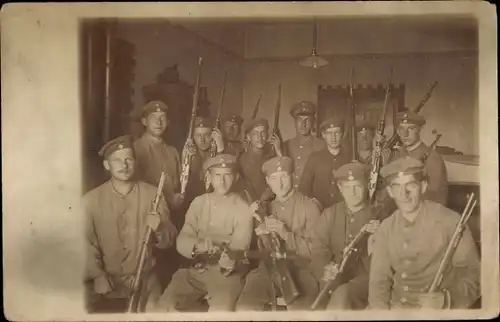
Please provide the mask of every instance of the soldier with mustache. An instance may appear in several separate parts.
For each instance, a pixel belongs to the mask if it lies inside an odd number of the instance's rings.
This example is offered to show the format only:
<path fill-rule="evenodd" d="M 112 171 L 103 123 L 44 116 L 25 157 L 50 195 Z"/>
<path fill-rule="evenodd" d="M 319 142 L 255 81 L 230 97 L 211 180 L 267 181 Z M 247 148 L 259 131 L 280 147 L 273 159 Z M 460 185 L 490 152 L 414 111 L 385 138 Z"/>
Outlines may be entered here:
<path fill-rule="evenodd" d="M 293 182 L 295 188 L 298 188 L 304 168 L 306 162 L 310 154 L 323 149 L 325 145 L 324 141 L 312 135 L 312 131 L 315 120 L 316 107 L 312 102 L 302 101 L 292 106 L 290 110 L 290 114 L 294 119 L 295 123 L 296 135 L 295 137 L 284 142 L 284 154 L 290 157 L 294 161 Z"/>
<path fill-rule="evenodd" d="M 127 135 L 115 139 L 105 144 L 98 154 L 104 158 L 103 163 L 105 169 L 111 174 L 111 179 L 88 193 L 83 198 L 83 204 L 86 217 L 86 243 L 87 257 L 85 273 L 85 279 L 89 297 L 91 301 L 101 295 L 105 295 L 112 292 L 119 297 L 128 297 L 131 291 L 138 257 L 143 237 L 148 225 L 155 232 L 156 248 L 164 249 L 170 247 L 173 243 L 177 234 L 177 230 L 170 220 L 168 207 L 162 196 L 157 211 L 151 210 L 156 194 L 156 187 L 147 183 L 134 180 L 135 164 L 135 155 L 131 137 Z M 159 297 L 161 290 L 156 276 L 152 269 L 156 262 L 149 252 L 144 270 L 144 279 L 142 285 L 140 310 L 144 309 L 145 303 L 150 303 L 151 298 Z"/>

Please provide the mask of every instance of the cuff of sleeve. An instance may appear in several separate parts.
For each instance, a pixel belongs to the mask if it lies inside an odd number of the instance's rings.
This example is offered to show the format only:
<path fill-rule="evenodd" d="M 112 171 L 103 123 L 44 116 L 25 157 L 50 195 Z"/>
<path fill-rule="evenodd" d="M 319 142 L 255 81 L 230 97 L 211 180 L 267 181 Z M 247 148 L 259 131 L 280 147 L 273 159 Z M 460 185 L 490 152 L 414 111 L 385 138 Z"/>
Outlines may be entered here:
<path fill-rule="evenodd" d="M 187 258 L 192 259 L 193 258 L 193 254 L 194 248 L 197 243 L 197 240 L 193 238 L 179 240 L 177 240 L 177 251 L 183 256 Z"/>

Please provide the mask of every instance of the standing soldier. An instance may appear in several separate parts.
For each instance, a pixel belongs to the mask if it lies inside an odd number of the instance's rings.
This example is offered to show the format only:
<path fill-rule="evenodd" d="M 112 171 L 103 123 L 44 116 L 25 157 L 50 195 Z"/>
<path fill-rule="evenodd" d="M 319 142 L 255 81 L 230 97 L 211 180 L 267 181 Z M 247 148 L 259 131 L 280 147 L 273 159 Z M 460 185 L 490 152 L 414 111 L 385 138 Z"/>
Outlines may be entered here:
<path fill-rule="evenodd" d="M 183 204 L 183 196 L 179 193 L 180 185 L 180 161 L 179 154 L 175 148 L 165 143 L 162 137 L 169 124 L 167 113 L 168 109 L 167 105 L 161 101 L 152 101 L 141 107 L 138 113 L 142 114 L 142 123 L 145 128 L 145 133 L 138 139 L 134 143 L 134 149 L 136 154 L 137 168 L 137 178 L 150 184 L 157 186 L 162 172 L 166 173 L 166 178 L 164 186 L 164 195 L 169 206 L 173 210 L 177 209 Z"/>
<path fill-rule="evenodd" d="M 231 191 L 232 185 L 237 176 L 235 171 L 236 159 L 233 155 L 222 154 L 215 157 L 210 158 L 204 163 L 203 168 L 209 171 L 211 185 L 213 186 L 214 192 L 201 195 L 194 199 L 186 215 L 186 221 L 177 239 L 177 249 L 182 256 L 191 259 L 197 254 L 215 253 L 223 243 L 228 243 L 229 250 L 240 251 L 248 250 L 252 233 L 252 215 L 246 202 L 236 194 Z M 194 297 L 201 299 L 208 294 L 209 311 L 232 311 L 243 284 L 243 272 L 238 265 L 223 252 L 218 263 L 206 263 L 201 267 L 193 267 L 178 270 L 174 275 L 171 283 L 151 311 L 177 311 L 182 303 Z M 226 270 L 225 274 L 222 269 Z"/>
<path fill-rule="evenodd" d="M 219 130 L 214 128 L 211 120 L 206 117 L 196 117 L 194 123 L 194 129 L 193 133 L 194 143 L 189 139 L 188 145 L 191 146 L 190 151 L 196 151 L 192 157 L 191 162 L 190 174 L 186 189 L 186 200 L 185 204 L 188 206 L 195 198 L 205 193 L 206 192 L 205 181 L 205 173 L 203 170 L 203 164 L 210 156 L 210 149 L 212 140 L 215 140 L 217 147 L 217 154 L 222 153 L 224 146 L 222 136 Z"/>
<path fill-rule="evenodd" d="M 341 199 L 336 183 L 333 176 L 333 170 L 337 169 L 342 165 L 350 161 L 350 157 L 341 145 L 344 128 L 344 120 L 336 118 L 329 118 L 320 124 L 320 130 L 325 141 L 326 145 L 323 150 L 312 153 L 309 157 L 306 163 L 299 187 L 299 190 L 305 195 L 315 199 L 319 202 L 323 209 L 329 207 Z"/>
<path fill-rule="evenodd" d="M 242 143 L 240 137 L 243 120 L 240 116 L 233 115 L 228 118 L 225 118 L 223 122 L 223 132 L 225 140 L 224 144 L 225 150 L 224 148 L 224 153 L 235 155 L 237 158 L 244 151 Z"/>
<path fill-rule="evenodd" d="M 425 118 L 418 114 L 409 111 L 407 112 L 400 112 L 396 114 L 396 119 L 398 124 L 397 129 L 397 133 L 403 143 L 403 147 L 396 151 L 390 160 L 394 160 L 404 156 L 409 156 L 423 162 L 425 158 L 424 169 L 428 177 L 428 188 L 424 195 L 424 198 L 438 202 L 444 205 L 447 203 L 447 171 L 443 160 L 439 154 L 421 141 L 420 135 L 422 127 L 426 124 Z"/>
<path fill-rule="evenodd" d="M 318 205 L 310 199 L 294 189 L 292 184 L 293 162 L 289 157 L 275 157 L 265 162 L 261 171 L 265 174 L 266 181 L 277 198 L 270 205 L 270 212 L 272 216 L 266 217 L 266 220 L 255 229 L 256 235 L 267 234 L 271 232 L 276 233 L 279 239 L 284 242 L 287 254 L 297 255 L 289 265 L 301 294 L 288 308 L 295 310 L 303 310 L 308 308 L 318 291 L 318 286 L 310 269 L 309 264 L 311 252 L 310 250 L 313 226 L 320 213 Z M 262 310 L 266 304 L 272 301 L 269 286 L 271 282 L 268 272 L 262 262 L 260 266 L 250 272 L 247 276 L 245 286 L 238 300 L 237 310 Z M 255 202 L 251 207 L 254 212 L 258 207 Z"/>
<path fill-rule="evenodd" d="M 340 264 L 343 259 L 345 247 L 350 244 L 361 229 L 365 229 L 370 234 L 374 232 L 380 224 L 380 220 L 371 220 L 372 212 L 368 202 L 368 195 L 367 184 L 369 169 L 367 165 L 354 161 L 341 166 L 334 174 L 341 194 L 344 200 L 326 209 L 316 223 L 313 236 L 311 265 L 318 280 L 323 284 L 336 278 L 341 278 L 341 284 L 332 294 L 327 306 L 327 310 L 336 309 L 344 310 L 355 309 L 365 309 L 368 303 L 368 287 L 369 255 L 367 249 L 368 244 L 366 238 L 361 239 L 356 246 L 355 259 L 348 261 L 340 276 L 337 276 Z"/>
<path fill-rule="evenodd" d="M 268 145 L 269 132 L 269 125 L 267 120 L 262 118 L 252 120 L 246 125 L 245 132 L 246 139 L 249 143 L 249 149 L 243 153 L 239 159 L 242 175 L 250 194 L 252 202 L 259 199 L 262 195 L 267 187 L 265 177 L 261 170 L 262 165 L 268 160 L 275 156 L 276 156 L 275 150 L 280 151 L 280 142 L 278 136 L 273 135 Z"/>
<path fill-rule="evenodd" d="M 111 179 L 88 193 L 83 198 L 84 209 L 86 214 L 87 260 L 85 279 L 91 289 L 89 295 L 91 300 L 100 295 L 105 295 L 112 292 L 119 297 L 128 297 L 131 291 L 142 240 L 149 225 L 155 233 L 157 248 L 169 248 L 173 243 L 178 232 L 169 219 L 169 211 L 165 201 L 162 197 L 156 212 L 151 208 L 156 195 L 156 187 L 144 182 L 133 180 L 135 165 L 135 158 L 131 136 L 122 136 L 108 142 L 99 153 L 104 159 L 103 164 L 105 168 L 111 175 Z M 159 296 L 161 291 L 156 277 L 152 270 L 154 259 L 149 252 L 144 270 L 144 278 L 139 310 L 144 310 L 144 305 L 149 300 Z"/>
<path fill-rule="evenodd" d="M 313 136 L 312 134 L 312 130 L 315 120 L 316 106 L 311 102 L 303 101 L 296 104 L 291 108 L 290 113 L 295 121 L 296 137 L 295 137 L 284 142 L 284 155 L 289 156 L 294 162 L 294 168 L 293 179 L 294 187 L 298 188 L 304 167 L 308 157 L 312 153 L 321 150 L 325 147 L 324 141 Z"/>
<path fill-rule="evenodd" d="M 422 162 L 406 156 L 396 160 L 383 167 L 381 173 L 387 183 L 387 191 L 395 201 L 398 208 L 391 216 L 384 220 L 375 234 L 370 271 L 369 292 L 369 307 L 375 309 L 422 308 L 440 309 L 445 307 L 466 309 L 475 302 L 480 294 L 479 285 L 479 271 L 480 267 L 477 249 L 467 226 L 453 256 L 450 267 L 446 270 L 442 282 L 442 289 L 432 293 L 427 292 L 436 273 L 460 218 L 457 213 L 433 201 L 423 199 L 423 195 L 428 187 Z"/>

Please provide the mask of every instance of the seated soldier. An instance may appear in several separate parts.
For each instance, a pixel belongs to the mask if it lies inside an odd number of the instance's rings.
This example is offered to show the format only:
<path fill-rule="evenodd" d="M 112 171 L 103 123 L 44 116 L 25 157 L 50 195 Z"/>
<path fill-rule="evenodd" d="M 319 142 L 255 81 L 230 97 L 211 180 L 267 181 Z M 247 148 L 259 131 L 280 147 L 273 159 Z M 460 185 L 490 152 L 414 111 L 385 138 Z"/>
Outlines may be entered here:
<path fill-rule="evenodd" d="M 298 310 L 308 309 L 318 291 L 318 285 L 309 269 L 310 249 L 312 228 L 320 213 L 318 205 L 312 200 L 294 189 L 292 184 L 293 160 L 287 157 L 274 157 L 263 164 L 262 171 L 266 176 L 266 181 L 277 198 L 270 205 L 270 215 L 255 230 L 257 235 L 275 234 L 284 245 L 288 255 L 295 255 L 294 259 L 290 261 L 288 266 L 301 295 L 289 305 L 287 309 Z M 248 274 L 244 287 L 237 304 L 236 311 L 249 310 L 263 310 L 267 304 L 273 301 L 270 286 L 272 282 L 268 271 L 265 262 L 261 261 L 260 266 L 254 269 Z M 251 207 L 254 212 L 258 207 L 255 201 Z"/>
<path fill-rule="evenodd" d="M 371 262 L 369 286 L 369 307 L 375 309 L 428 308 L 436 309 L 449 308 L 469 308 L 480 296 L 479 276 L 480 265 L 477 250 L 468 227 L 467 226 L 453 256 L 449 269 L 445 271 L 440 289 L 436 292 L 428 293 L 429 288 L 445 253 L 460 217 L 460 215 L 436 202 L 422 198 L 428 188 L 423 163 L 408 156 L 393 161 L 380 170 L 387 184 L 386 190 L 395 201 L 398 209 L 382 223 L 374 236 L 373 252 Z"/>
<path fill-rule="evenodd" d="M 342 196 L 344 200 L 326 209 L 316 223 L 313 236 L 311 264 L 317 278 L 322 286 L 329 281 L 340 277 L 340 286 L 330 292 L 331 297 L 327 306 L 327 310 L 336 309 L 346 310 L 351 309 L 365 309 L 368 303 L 368 285 L 369 255 L 367 251 L 367 239 L 365 234 L 355 246 L 357 250 L 339 273 L 339 266 L 344 259 L 344 250 L 363 230 L 370 234 L 378 228 L 380 220 L 372 220 L 373 214 L 368 202 L 367 185 L 368 174 L 370 169 L 367 165 L 353 160 L 334 171 L 334 176 Z"/>
<path fill-rule="evenodd" d="M 252 233 L 252 217 L 247 203 L 231 190 L 233 182 L 237 179 L 234 169 L 236 163 L 235 156 L 222 154 L 206 160 L 202 168 L 209 171 L 209 180 L 215 191 L 200 196 L 194 199 L 186 215 L 186 221 L 177 239 L 177 249 L 182 256 L 195 260 L 203 255 L 212 255 L 217 259 L 199 262 L 191 267 L 179 270 L 175 273 L 169 286 L 151 311 L 179 311 L 186 301 L 196 298 L 200 299 L 208 295 L 209 311 L 233 311 L 235 303 L 243 285 L 243 276 L 247 272 L 224 252 L 220 252 L 222 245 L 226 244 L 231 251 L 244 251 L 248 250 Z"/>
<path fill-rule="evenodd" d="M 111 175 L 111 179 L 88 193 L 83 197 L 84 209 L 87 221 L 86 225 L 87 245 L 87 262 L 85 280 L 90 283 L 88 297 L 94 306 L 99 306 L 98 299 L 104 299 L 107 295 L 117 298 L 126 298 L 130 296 L 142 241 L 148 225 L 156 232 L 156 248 L 166 248 L 171 246 L 175 240 L 177 231 L 169 219 L 169 212 L 166 203 L 162 195 L 157 210 L 150 208 L 156 196 L 157 188 L 149 184 L 132 179 L 135 171 L 135 158 L 131 136 L 122 136 L 108 142 L 99 153 L 104 159 L 103 163 L 105 168 Z M 150 297 L 158 297 L 161 293 L 160 285 L 152 269 L 154 262 L 150 249 L 144 269 L 139 310 L 143 310 L 146 303 L 151 304 Z"/>

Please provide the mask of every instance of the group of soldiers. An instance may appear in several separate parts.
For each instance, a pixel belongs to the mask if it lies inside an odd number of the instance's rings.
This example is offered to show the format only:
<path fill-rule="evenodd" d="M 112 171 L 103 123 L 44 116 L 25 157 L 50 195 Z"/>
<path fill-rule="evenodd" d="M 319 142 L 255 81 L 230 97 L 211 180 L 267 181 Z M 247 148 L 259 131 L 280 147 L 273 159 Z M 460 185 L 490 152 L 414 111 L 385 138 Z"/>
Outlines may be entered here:
<path fill-rule="evenodd" d="M 112 178 L 83 197 L 87 217 L 88 259 L 85 279 L 89 298 L 99 298 L 116 291 L 129 296 L 134 280 L 137 260 L 144 233 L 149 226 L 154 232 L 154 245 L 149 249 L 141 286 L 141 311 L 156 312 L 189 311 L 189 305 L 204 298 L 210 311 L 262 311 L 283 294 L 268 286 L 274 282 L 264 261 L 230 256 L 232 252 L 248 253 L 257 249 L 258 239 L 266 235 L 278 239 L 285 249 L 287 266 L 298 289 L 298 296 L 285 306 L 289 310 L 309 310 L 321 290 L 342 272 L 341 281 L 320 307 L 324 309 L 469 308 L 479 297 L 479 256 L 470 232 L 466 229 L 437 292 L 427 292 L 461 215 L 446 208 L 447 178 L 445 165 L 438 153 L 421 141 L 420 132 L 426 121 L 424 117 L 410 111 L 398 113 L 396 131 L 403 145 L 397 151 L 384 150 L 380 174 L 384 183 L 378 185 L 377 196 L 393 203 L 382 215 L 374 216 L 375 209 L 368 198 L 368 181 L 374 139 L 377 135 L 374 125 L 365 122 L 357 125 L 358 160 L 354 160 L 343 143 L 345 120 L 333 117 L 323 121 L 319 127 L 321 139 L 312 134 L 316 111 L 314 103 L 303 101 L 291 106 L 290 113 L 295 121 L 296 136 L 284 142 L 276 135 L 270 135 L 268 120 L 259 118 L 245 122 L 238 115 L 223 119 L 221 131 L 208 118 L 196 117 L 192 139 L 188 138 L 185 151 L 191 161 L 186 193 L 180 193 L 181 157 L 175 148 L 166 144 L 162 137 L 169 123 L 167 104 L 153 100 L 140 108 L 145 133 L 134 142 L 130 136 L 122 136 L 107 142 L 100 152 L 104 166 Z M 356 249 L 357 258 L 346 267 L 340 267 L 347 246 L 362 230 L 369 235 Z M 164 271 L 153 269 L 162 256 L 167 256 L 166 265 L 181 261 L 182 265 L 174 269 L 166 286 L 159 282 Z M 162 171 L 166 176 L 162 197 L 157 210 L 151 208 Z M 267 205 L 268 216 L 263 219 L 256 215 L 266 194 L 274 195 Z M 210 153 L 212 142 L 216 143 L 216 155 Z M 199 254 L 218 254 L 200 258 Z"/>

